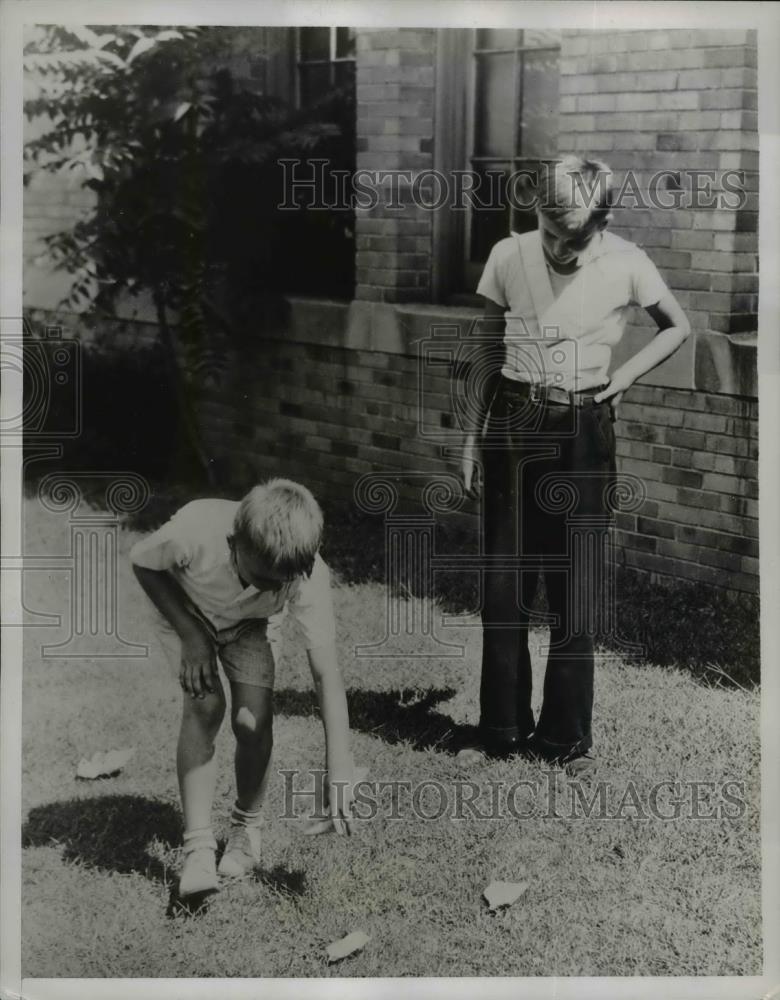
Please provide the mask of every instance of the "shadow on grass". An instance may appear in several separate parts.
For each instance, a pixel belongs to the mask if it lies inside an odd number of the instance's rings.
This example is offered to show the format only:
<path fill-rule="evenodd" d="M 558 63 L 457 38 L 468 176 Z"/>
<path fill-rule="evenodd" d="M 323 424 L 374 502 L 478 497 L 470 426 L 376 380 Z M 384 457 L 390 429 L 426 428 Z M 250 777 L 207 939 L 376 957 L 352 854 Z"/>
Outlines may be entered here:
<path fill-rule="evenodd" d="M 157 839 L 165 847 L 173 847 L 181 843 L 182 825 L 180 811 L 170 804 L 130 795 L 111 795 L 103 797 L 76 799 L 32 808 L 22 830 L 22 847 L 49 846 L 53 842 L 63 846 L 63 859 L 122 874 L 139 873 L 146 877 L 167 884 L 171 881 L 169 871 L 161 861 L 149 854 L 149 843 Z"/>
<path fill-rule="evenodd" d="M 304 871 L 300 870 L 289 871 L 279 864 L 268 870 L 256 868 L 253 874 L 256 880 L 276 892 L 291 897 L 296 897 L 304 895 L 306 888 L 306 876 Z"/>
<path fill-rule="evenodd" d="M 437 749 L 445 750 L 463 736 L 463 727 L 456 725 L 451 718 L 435 710 L 435 705 L 452 697 L 457 692 L 451 688 L 422 691 L 411 689 L 383 691 L 369 691 L 351 688 L 347 693 L 351 729 L 375 736 L 390 744 L 408 743 L 415 750 Z M 319 713 L 315 692 L 285 689 L 274 693 L 275 709 L 279 714 L 289 716 L 307 716 Z"/>
<path fill-rule="evenodd" d="M 178 884 L 169 867 L 149 853 L 149 843 L 156 840 L 165 849 L 174 849 L 182 843 L 182 822 L 179 810 L 170 804 L 130 795 L 111 795 L 103 797 L 71 800 L 32 808 L 22 830 L 22 847 L 62 845 L 64 859 L 98 869 L 123 874 L 140 874 L 170 889 L 167 916 L 194 916 L 203 912 L 216 893 L 212 891 L 192 894 L 183 899 L 178 893 Z M 270 869 L 256 868 L 254 879 L 275 891 L 291 896 L 302 896 L 306 887 L 305 872 L 298 870 L 290 871 L 278 865 Z"/>

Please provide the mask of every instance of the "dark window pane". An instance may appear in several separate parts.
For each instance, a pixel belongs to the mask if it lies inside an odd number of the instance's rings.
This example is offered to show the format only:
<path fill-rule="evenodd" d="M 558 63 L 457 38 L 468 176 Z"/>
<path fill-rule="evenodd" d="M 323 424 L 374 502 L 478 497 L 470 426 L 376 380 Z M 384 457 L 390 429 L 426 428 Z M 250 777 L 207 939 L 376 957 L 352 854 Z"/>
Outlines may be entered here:
<path fill-rule="evenodd" d="M 477 58 L 477 69 L 475 119 L 475 137 L 474 156 L 511 157 L 515 152 L 514 98 L 516 85 L 515 76 L 515 54 L 481 56 Z"/>
<path fill-rule="evenodd" d="M 353 57 L 355 54 L 355 30 L 351 28 L 341 27 L 336 28 L 336 58 L 342 58 Z"/>
<path fill-rule="evenodd" d="M 477 48 L 495 48 L 500 49 L 515 48 L 518 44 L 519 31 L 512 29 L 482 29 L 477 31 Z"/>
<path fill-rule="evenodd" d="M 303 107 L 314 103 L 326 95 L 331 86 L 331 64 L 326 63 L 321 65 L 300 66 L 300 100 Z"/>
<path fill-rule="evenodd" d="M 300 28 L 300 56 L 302 61 L 330 59 L 330 27 L 317 27 L 315 28 Z"/>
<path fill-rule="evenodd" d="M 355 66 L 354 62 L 339 62 L 334 64 L 335 76 L 335 83 L 337 87 L 341 87 L 350 85 L 354 85 L 355 77 Z"/>
<path fill-rule="evenodd" d="M 522 45 L 532 47 L 541 47 L 560 46 L 560 32 L 552 30 L 526 29 L 522 33 Z"/>
<path fill-rule="evenodd" d="M 510 172 L 501 165 L 494 164 L 489 167 L 490 174 L 484 169 L 477 167 L 476 171 L 479 176 L 479 186 L 476 190 L 475 206 L 471 214 L 470 260 L 479 262 L 486 261 L 492 245 L 510 234 L 510 215 L 506 189 L 506 181 Z M 501 206 L 496 208 L 479 208 L 476 204 L 477 200 L 486 205 Z"/>
<path fill-rule="evenodd" d="M 520 151 L 524 157 L 552 158 L 557 155 L 558 136 L 559 81 L 558 52 L 526 53 L 523 57 L 520 127 L 519 131 Z"/>

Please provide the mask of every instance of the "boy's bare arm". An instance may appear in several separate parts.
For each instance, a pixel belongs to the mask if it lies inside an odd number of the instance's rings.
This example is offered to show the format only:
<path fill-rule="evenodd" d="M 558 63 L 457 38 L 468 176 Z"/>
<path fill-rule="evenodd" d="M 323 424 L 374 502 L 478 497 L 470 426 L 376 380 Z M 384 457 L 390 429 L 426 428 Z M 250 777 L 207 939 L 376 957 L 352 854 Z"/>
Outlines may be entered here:
<path fill-rule="evenodd" d="M 466 493 L 476 497 L 479 491 L 478 476 L 481 451 L 480 440 L 490 404 L 500 372 L 500 364 L 496 361 L 503 358 L 503 336 L 505 328 L 505 309 L 489 298 L 485 298 L 484 312 L 479 326 L 480 336 L 480 349 L 477 354 L 480 379 L 466 386 L 465 391 L 473 393 L 477 397 L 467 399 L 463 412 L 468 421 L 461 464 L 461 475 Z"/>
<path fill-rule="evenodd" d="M 184 690 L 193 697 L 204 699 L 206 692 L 213 693 L 218 687 L 219 683 L 214 646 L 202 625 L 188 610 L 183 591 L 177 582 L 168 571 L 148 569 L 134 564 L 132 569 L 142 588 L 155 606 L 170 623 L 182 640 L 182 664 L 180 682 Z"/>
<path fill-rule="evenodd" d="M 309 663 L 316 689 L 325 733 L 326 753 L 326 764 L 328 772 L 331 815 L 337 832 L 350 833 L 351 804 L 354 770 L 349 738 L 349 718 L 345 692 L 338 664 L 335 646 L 330 643 L 308 650 Z"/>
<path fill-rule="evenodd" d="M 614 372 L 606 389 L 594 398 L 598 402 L 611 397 L 614 406 L 618 404 L 623 394 L 635 381 L 672 355 L 690 335 L 691 330 L 689 322 L 684 312 L 672 294 L 668 293 L 657 303 L 646 307 L 646 311 L 657 324 L 659 329 L 654 339 L 622 365 Z"/>

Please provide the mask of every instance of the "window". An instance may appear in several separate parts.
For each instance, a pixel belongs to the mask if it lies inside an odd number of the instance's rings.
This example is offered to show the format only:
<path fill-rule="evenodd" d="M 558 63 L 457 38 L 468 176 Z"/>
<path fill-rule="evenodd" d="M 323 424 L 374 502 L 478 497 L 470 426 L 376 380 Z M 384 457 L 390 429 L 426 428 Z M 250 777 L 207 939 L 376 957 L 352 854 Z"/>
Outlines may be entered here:
<path fill-rule="evenodd" d="M 515 170 L 536 170 L 541 163 L 558 156 L 559 66 L 560 34 L 546 30 L 481 29 L 473 33 L 471 60 L 472 71 L 467 108 L 467 168 L 480 177 L 480 199 L 503 205 L 502 210 L 474 208 L 470 211 L 464 234 L 465 250 L 464 287 L 473 292 L 492 244 L 512 231 L 524 232 L 536 227 L 535 213 L 517 204 L 522 198 L 510 199 L 506 183 Z"/>
<path fill-rule="evenodd" d="M 338 201 L 338 176 L 354 173 L 356 166 L 356 106 L 355 65 L 356 30 L 348 27 L 297 27 L 288 38 L 288 51 L 294 71 L 293 100 L 297 107 L 296 122 L 313 127 L 326 126 L 309 153 L 299 151 L 300 162 L 295 172 L 302 178 L 323 177 L 323 187 L 316 192 L 327 205 Z M 330 211 L 285 212 L 277 257 L 280 276 L 279 289 L 289 293 L 348 299 L 353 298 L 355 281 L 355 222 L 352 207 Z M 326 166 L 322 175 L 309 160 L 324 161 Z"/>
<path fill-rule="evenodd" d="M 325 94 L 335 88 L 354 85 L 355 75 L 355 29 L 344 27 L 310 27 L 297 29 L 297 97 L 299 106 L 306 107 L 314 103 Z"/>

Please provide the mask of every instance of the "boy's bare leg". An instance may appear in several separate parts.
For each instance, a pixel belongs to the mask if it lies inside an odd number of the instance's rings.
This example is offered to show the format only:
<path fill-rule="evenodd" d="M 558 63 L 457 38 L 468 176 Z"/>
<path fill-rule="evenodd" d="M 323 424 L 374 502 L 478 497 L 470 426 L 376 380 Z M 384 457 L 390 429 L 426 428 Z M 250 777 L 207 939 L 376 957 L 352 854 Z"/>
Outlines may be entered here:
<path fill-rule="evenodd" d="M 260 827 L 261 809 L 269 777 L 272 746 L 273 692 L 271 688 L 263 688 L 231 681 L 232 706 L 231 719 L 236 740 L 235 761 L 237 796 L 232 813 L 229 839 L 219 866 L 220 874 L 233 877 L 245 876 L 261 859 Z"/>
<path fill-rule="evenodd" d="M 243 811 L 254 813 L 261 808 L 268 779 L 273 740 L 273 689 L 259 687 L 231 680 L 231 723 L 236 740 L 235 765 L 237 795 L 236 804 Z"/>
<path fill-rule="evenodd" d="M 226 703 L 221 683 L 214 693 L 207 693 L 203 699 L 194 698 L 185 692 L 183 700 L 183 712 L 177 750 L 177 769 L 186 831 L 211 828 L 211 813 L 216 784 L 215 740 L 225 714 Z"/>
<path fill-rule="evenodd" d="M 183 897 L 215 890 L 218 885 L 215 854 L 217 845 L 211 827 L 211 814 L 216 782 L 215 739 L 225 714 L 225 700 L 221 685 L 218 681 L 216 690 L 198 699 L 184 692 L 182 719 L 177 750 L 177 768 L 184 819 L 184 863 L 179 883 L 179 894 Z"/>

